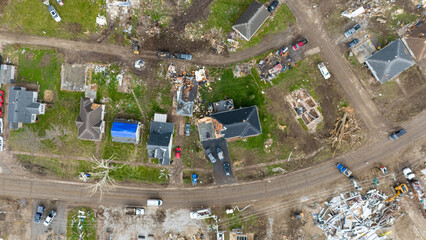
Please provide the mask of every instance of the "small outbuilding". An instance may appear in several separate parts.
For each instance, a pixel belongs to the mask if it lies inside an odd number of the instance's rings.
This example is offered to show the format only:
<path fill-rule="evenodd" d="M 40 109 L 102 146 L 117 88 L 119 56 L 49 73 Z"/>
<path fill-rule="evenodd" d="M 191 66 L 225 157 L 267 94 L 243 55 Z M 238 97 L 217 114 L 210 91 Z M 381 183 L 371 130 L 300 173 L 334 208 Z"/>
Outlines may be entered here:
<path fill-rule="evenodd" d="M 129 143 L 138 144 L 140 140 L 141 124 L 140 122 L 132 120 L 120 119 L 115 119 L 112 126 L 111 130 L 112 142 Z"/>

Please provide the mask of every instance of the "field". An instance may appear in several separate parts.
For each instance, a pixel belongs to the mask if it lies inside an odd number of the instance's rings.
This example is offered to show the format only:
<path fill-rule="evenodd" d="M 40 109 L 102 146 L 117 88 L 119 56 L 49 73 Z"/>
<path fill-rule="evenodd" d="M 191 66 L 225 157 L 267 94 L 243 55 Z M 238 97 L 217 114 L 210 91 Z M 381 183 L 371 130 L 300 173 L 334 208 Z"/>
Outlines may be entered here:
<path fill-rule="evenodd" d="M 59 23 L 54 20 L 50 14 L 46 6 L 41 1 L 25 0 L 18 1 L 8 1 L 3 10 L 3 16 L 0 21 L 0 26 L 17 31 L 21 31 L 30 34 L 42 35 L 55 37 L 74 38 L 87 38 L 88 35 L 97 31 L 96 26 L 96 18 L 99 14 L 103 14 L 106 12 L 100 8 L 105 4 L 103 0 L 98 1 L 88 0 L 81 0 L 65 1 L 64 6 L 59 6 L 56 1 L 50 1 L 51 5 L 55 8 L 62 19 Z"/>
<path fill-rule="evenodd" d="M 232 160 L 235 161 L 235 166 L 246 166 L 263 162 L 269 162 L 288 158 L 291 153 L 293 157 L 300 157 L 318 150 L 324 143 L 320 139 L 327 136 L 338 116 L 337 109 L 340 102 L 343 98 L 339 88 L 334 84 L 324 80 L 319 71 L 311 71 L 317 69 L 316 64 L 321 60 L 318 55 L 313 55 L 297 63 L 297 67 L 283 73 L 273 80 L 273 85 L 266 84 L 260 81 L 257 70 L 253 69 L 250 75 L 240 78 L 234 78 L 231 69 L 219 70 L 212 70 L 213 74 L 220 76 L 220 80 L 200 89 L 202 97 L 208 102 L 217 101 L 226 98 L 232 98 L 236 108 L 257 105 L 262 128 L 262 135 L 228 143 Z M 320 105 L 324 118 L 324 123 L 320 124 L 315 134 L 308 133 L 299 122 L 295 120 L 294 114 L 285 100 L 285 96 L 291 92 L 302 87 L 306 89 Z M 272 141 L 271 148 L 266 149 L 264 144 L 268 141 Z M 285 166 L 286 170 L 294 169 L 294 164 Z"/>

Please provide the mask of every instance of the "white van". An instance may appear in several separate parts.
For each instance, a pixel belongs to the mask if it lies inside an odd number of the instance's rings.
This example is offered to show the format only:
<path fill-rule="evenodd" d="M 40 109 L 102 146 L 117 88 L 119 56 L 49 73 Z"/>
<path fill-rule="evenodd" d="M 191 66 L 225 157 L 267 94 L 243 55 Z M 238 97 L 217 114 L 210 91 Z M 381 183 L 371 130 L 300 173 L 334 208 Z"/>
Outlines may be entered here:
<path fill-rule="evenodd" d="M 325 79 L 329 79 L 331 75 L 330 74 L 328 70 L 323 62 L 320 62 L 318 65 L 318 67 L 321 73 Z"/>
<path fill-rule="evenodd" d="M 161 206 L 163 202 L 162 200 L 158 199 L 148 199 L 147 202 L 147 206 Z"/>

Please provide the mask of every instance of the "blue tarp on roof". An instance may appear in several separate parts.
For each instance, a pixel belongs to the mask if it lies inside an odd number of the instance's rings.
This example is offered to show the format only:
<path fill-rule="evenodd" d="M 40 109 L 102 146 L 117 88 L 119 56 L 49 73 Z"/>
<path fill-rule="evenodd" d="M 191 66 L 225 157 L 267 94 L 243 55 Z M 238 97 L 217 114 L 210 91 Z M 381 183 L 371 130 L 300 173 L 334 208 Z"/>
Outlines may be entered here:
<path fill-rule="evenodd" d="M 135 138 L 138 125 L 137 124 L 118 122 L 113 122 L 111 133 L 112 137 L 118 137 L 131 138 Z"/>

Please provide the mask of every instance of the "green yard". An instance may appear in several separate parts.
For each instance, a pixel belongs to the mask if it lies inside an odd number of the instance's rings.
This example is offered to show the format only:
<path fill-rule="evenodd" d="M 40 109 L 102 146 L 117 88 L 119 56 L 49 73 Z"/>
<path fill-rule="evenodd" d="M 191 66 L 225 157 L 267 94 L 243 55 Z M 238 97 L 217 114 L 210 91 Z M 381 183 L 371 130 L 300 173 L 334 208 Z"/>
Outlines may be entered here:
<path fill-rule="evenodd" d="M 96 32 L 96 18 L 99 14 L 103 14 L 106 12 L 100 8 L 105 4 L 105 0 L 80 0 L 64 1 L 64 6 L 59 6 L 55 0 L 49 2 L 57 11 L 62 20 L 61 22 L 57 22 L 53 19 L 48 10 L 46 5 L 42 4 L 42 1 L 38 0 L 21 0 L 19 1 L 9 1 L 9 4 L 5 6 L 2 19 L 0 21 L 0 26 L 30 34 L 69 38 L 84 38 L 90 34 Z"/>
<path fill-rule="evenodd" d="M 149 122 L 155 112 L 165 113 L 171 108 L 172 102 L 170 95 L 170 83 L 158 81 L 154 86 L 149 86 L 149 90 L 146 82 L 130 74 L 131 78 L 131 86 L 136 97 L 131 93 L 124 93 L 118 92 L 117 87 L 118 82 L 117 77 L 121 70 L 115 65 L 108 67 L 106 75 L 100 74 L 94 75 L 92 81 L 98 84 L 97 103 L 101 100 L 106 101 L 106 112 L 105 119 L 106 123 L 105 136 L 98 146 L 94 142 L 77 140 L 78 129 L 74 123 L 79 113 L 80 99 L 85 93 L 60 91 L 60 73 L 63 60 L 54 50 L 25 49 L 9 47 L 4 53 L 18 65 L 18 74 L 17 83 L 25 85 L 30 90 L 40 89 L 39 97 L 42 101 L 46 90 L 50 90 L 53 95 L 52 103 L 48 103 L 45 115 L 39 115 L 38 122 L 34 124 L 24 124 L 23 128 L 15 131 L 11 131 L 10 138 L 11 149 L 16 151 L 37 152 L 71 156 L 91 157 L 97 153 L 99 157 L 108 158 L 112 156 L 117 160 L 124 161 L 148 161 L 145 148 L 148 137 Z M 137 120 L 143 123 L 142 139 L 139 145 L 116 143 L 111 142 L 110 129 L 115 118 L 120 118 Z M 139 109 L 137 101 L 141 105 L 142 113 Z"/>
<path fill-rule="evenodd" d="M 84 236 L 84 239 L 91 240 L 96 240 L 97 222 L 96 218 L 95 213 L 92 209 L 84 207 L 80 207 L 72 210 L 68 213 L 67 220 L 67 239 L 72 240 L 79 240 L 81 235 Z M 86 217 L 80 217 L 84 215 Z M 80 224 L 81 230 L 79 227 Z"/>

